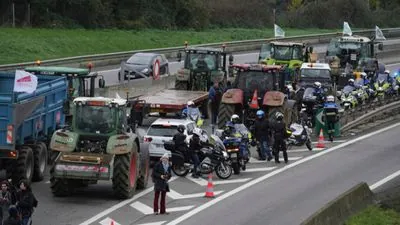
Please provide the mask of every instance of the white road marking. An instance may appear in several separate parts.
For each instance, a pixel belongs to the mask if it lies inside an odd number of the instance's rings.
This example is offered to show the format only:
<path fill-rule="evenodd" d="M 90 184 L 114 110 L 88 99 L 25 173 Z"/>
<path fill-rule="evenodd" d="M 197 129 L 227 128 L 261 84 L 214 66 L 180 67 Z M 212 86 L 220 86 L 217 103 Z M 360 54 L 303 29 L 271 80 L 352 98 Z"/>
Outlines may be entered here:
<path fill-rule="evenodd" d="M 267 167 L 263 168 L 255 168 L 247 169 L 244 171 L 240 171 L 244 173 L 251 172 L 257 172 L 270 171 L 275 169 L 278 167 Z"/>
<path fill-rule="evenodd" d="M 386 183 L 400 175 L 400 170 L 397 171 L 382 179 L 370 186 L 371 191 L 372 190 L 376 189 Z"/>
<path fill-rule="evenodd" d="M 114 222 L 113 225 L 122 225 L 109 217 L 108 217 L 98 223 L 102 224 L 100 225 L 111 225 L 112 223 L 113 222 Z"/>
<path fill-rule="evenodd" d="M 298 149 L 288 150 L 289 155 L 290 153 L 291 152 L 306 152 L 319 151 L 325 150 L 327 148 L 313 148 L 312 151 L 311 151 L 308 149 Z"/>
<path fill-rule="evenodd" d="M 165 223 L 166 222 L 168 221 L 160 221 L 158 222 L 153 222 L 141 224 L 137 224 L 140 225 L 161 225 Z"/>
<path fill-rule="evenodd" d="M 51 182 L 49 181 L 44 182 L 47 184 L 48 184 Z"/>
<path fill-rule="evenodd" d="M 238 193 L 247 189 L 267 179 L 299 165 L 307 162 L 322 156 L 329 153 L 365 139 L 383 132 L 394 128 L 400 126 L 400 122 L 393 125 L 373 132 L 359 137 L 344 143 L 338 145 L 328 149 L 326 151 L 322 151 L 318 153 L 307 157 L 293 163 L 287 165 L 283 167 L 265 175 L 255 179 L 239 187 L 220 196 L 219 196 L 212 200 L 198 207 L 193 210 L 188 212 L 165 225 L 175 225 L 180 223 L 193 216 L 227 198 Z"/>
<path fill-rule="evenodd" d="M 266 161 L 258 160 L 254 158 L 250 158 L 249 162 L 252 163 L 266 163 L 269 161 Z M 288 160 L 291 161 L 295 161 L 302 158 L 303 157 L 288 157 Z M 285 160 L 281 157 L 278 159 L 281 161 Z M 290 152 L 290 150 L 287 151 Z"/>
<path fill-rule="evenodd" d="M 129 205 L 133 208 L 134 208 L 142 213 L 146 215 L 150 215 L 154 213 L 152 208 L 138 201 L 137 201 Z M 196 206 L 192 205 L 189 205 L 191 206 L 174 207 L 170 208 L 167 209 L 167 212 L 171 212 L 186 211 L 191 209 Z"/>
<path fill-rule="evenodd" d="M 334 140 L 333 143 L 343 143 L 349 140 Z M 316 141 L 312 142 L 312 144 L 317 144 L 318 142 L 319 141 Z M 331 141 L 324 141 L 324 143 L 331 143 Z"/>
<path fill-rule="evenodd" d="M 243 179 L 232 179 L 224 180 L 212 181 L 213 185 L 229 184 L 234 183 L 242 183 L 247 181 L 251 179 L 252 178 L 245 178 Z M 208 181 L 202 178 L 197 178 L 197 179 L 192 177 L 188 177 L 186 178 L 197 184 L 201 186 L 207 186 L 208 182 Z"/>
<path fill-rule="evenodd" d="M 201 186 L 207 186 L 208 182 L 209 181 L 207 181 L 202 178 L 194 178 L 189 176 L 187 177 L 186 178 L 195 183 Z"/>
<path fill-rule="evenodd" d="M 205 193 L 204 192 L 200 193 L 196 193 L 192 194 L 183 195 L 171 189 L 170 188 L 170 192 L 167 193 L 167 196 L 173 199 L 184 199 L 193 198 L 204 197 Z M 214 191 L 214 195 L 218 195 L 224 192 L 225 191 Z"/>
<path fill-rule="evenodd" d="M 100 219 L 105 216 L 122 207 L 126 205 L 147 194 L 154 190 L 154 187 L 150 187 L 135 195 L 130 199 L 125 200 L 103 211 L 99 213 L 87 220 L 81 223 L 80 225 L 88 225 Z M 172 177 L 169 182 L 171 182 L 178 178 L 179 177 Z"/>

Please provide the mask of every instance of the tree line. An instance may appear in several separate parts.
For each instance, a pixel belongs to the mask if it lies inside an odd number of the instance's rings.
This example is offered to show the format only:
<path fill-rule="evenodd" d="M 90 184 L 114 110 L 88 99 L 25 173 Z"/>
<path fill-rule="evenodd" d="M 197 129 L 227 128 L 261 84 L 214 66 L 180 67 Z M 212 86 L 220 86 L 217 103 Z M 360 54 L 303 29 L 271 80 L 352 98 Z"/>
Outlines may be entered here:
<path fill-rule="evenodd" d="M 148 28 L 167 29 L 194 29 L 199 30 L 207 28 L 234 27 L 256 28 L 269 27 L 276 23 L 284 27 L 317 28 L 341 28 L 343 21 L 348 21 L 352 27 L 371 27 L 376 24 L 382 27 L 392 27 L 400 25 L 397 15 L 400 10 L 400 0 L 0 0 L 0 26 L 9 26 L 26 27 L 85 28 L 91 29 L 100 28 L 138 29 Z"/>

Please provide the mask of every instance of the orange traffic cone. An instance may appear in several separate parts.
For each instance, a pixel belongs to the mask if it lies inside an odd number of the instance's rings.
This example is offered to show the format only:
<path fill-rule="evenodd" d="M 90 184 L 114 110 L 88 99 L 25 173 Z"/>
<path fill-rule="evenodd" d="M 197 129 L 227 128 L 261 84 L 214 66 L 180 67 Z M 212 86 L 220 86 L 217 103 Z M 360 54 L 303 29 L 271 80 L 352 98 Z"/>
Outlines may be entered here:
<path fill-rule="evenodd" d="M 209 173 L 208 178 L 208 182 L 206 191 L 205 196 L 205 197 L 210 198 L 214 198 L 213 186 L 212 181 L 212 173 Z"/>
<path fill-rule="evenodd" d="M 323 133 L 323 129 L 321 129 L 320 132 L 319 138 L 318 142 L 316 146 L 318 148 L 325 148 L 325 143 Z"/>
<path fill-rule="evenodd" d="M 112 220 L 111 219 L 111 224 L 109 225 L 114 225 L 114 221 Z"/>
<path fill-rule="evenodd" d="M 258 95 L 257 90 L 255 90 L 250 104 L 249 107 L 254 109 L 258 109 L 259 108 L 258 99 Z"/>

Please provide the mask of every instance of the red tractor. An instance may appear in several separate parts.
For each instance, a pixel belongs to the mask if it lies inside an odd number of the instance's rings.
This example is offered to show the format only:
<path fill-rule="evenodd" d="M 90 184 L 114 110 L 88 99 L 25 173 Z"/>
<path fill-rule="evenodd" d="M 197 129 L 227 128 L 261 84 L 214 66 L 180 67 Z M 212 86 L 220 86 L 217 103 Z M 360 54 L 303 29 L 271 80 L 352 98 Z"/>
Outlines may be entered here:
<path fill-rule="evenodd" d="M 287 89 L 286 82 L 289 81 L 290 77 L 285 71 L 285 66 L 254 64 L 233 64 L 232 66 L 236 73 L 236 77 L 233 83 L 233 88 L 226 91 L 223 95 L 219 109 L 218 120 L 218 126 L 221 130 L 233 114 L 237 114 L 243 118 L 243 122 L 248 128 L 252 127 L 256 118 L 256 112 L 260 109 L 264 110 L 269 119 L 275 119 L 270 115 L 274 115 L 278 111 L 284 113 L 286 125 L 296 121 L 298 116 L 298 109 L 295 100 L 287 99 L 285 93 Z"/>

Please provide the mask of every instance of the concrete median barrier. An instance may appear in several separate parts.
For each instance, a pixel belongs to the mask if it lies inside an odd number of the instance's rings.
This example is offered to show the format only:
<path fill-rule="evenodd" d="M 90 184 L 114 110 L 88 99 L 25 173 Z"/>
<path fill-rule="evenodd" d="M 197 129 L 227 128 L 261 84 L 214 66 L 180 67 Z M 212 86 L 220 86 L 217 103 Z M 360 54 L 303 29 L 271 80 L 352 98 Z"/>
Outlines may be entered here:
<path fill-rule="evenodd" d="M 342 224 L 352 215 L 367 207 L 369 205 L 374 204 L 375 198 L 373 193 L 365 182 L 362 182 L 353 187 L 330 202 L 307 219 L 300 224 L 303 225 L 338 225 Z"/>

